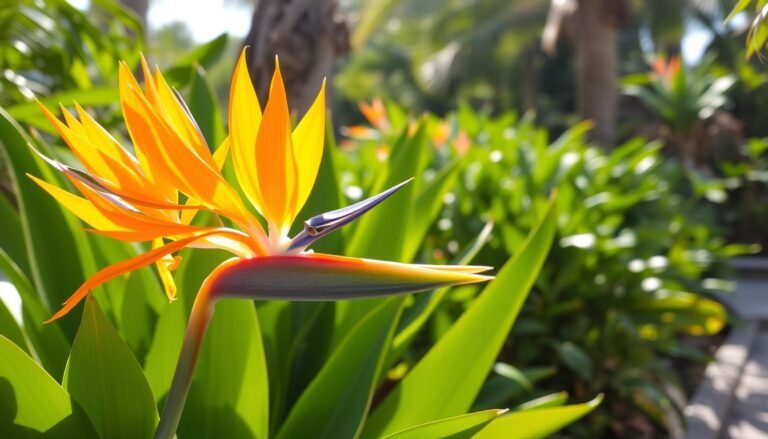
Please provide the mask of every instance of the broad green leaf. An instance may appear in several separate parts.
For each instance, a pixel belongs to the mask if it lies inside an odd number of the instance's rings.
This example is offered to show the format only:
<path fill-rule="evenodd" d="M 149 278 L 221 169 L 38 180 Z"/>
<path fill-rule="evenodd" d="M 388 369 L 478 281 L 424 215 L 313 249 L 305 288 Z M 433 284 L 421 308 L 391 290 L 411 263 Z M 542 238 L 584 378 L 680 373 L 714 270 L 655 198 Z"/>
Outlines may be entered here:
<path fill-rule="evenodd" d="M 103 439 L 120 438 L 151 438 L 158 420 L 158 416 L 152 391 L 140 366 L 127 345 L 111 325 L 93 297 L 88 297 L 86 301 L 81 324 L 73 344 L 69 362 L 64 377 L 64 386 L 89 416 L 96 430 Z"/>
<path fill-rule="evenodd" d="M 401 189 L 377 207 L 360 218 L 347 242 L 346 255 L 396 261 L 402 261 L 404 247 L 409 220 L 413 214 L 414 203 L 419 185 L 419 181 L 414 181 Z M 426 164 L 427 146 L 423 124 L 411 138 L 408 134 L 408 128 L 404 130 L 393 149 L 387 168 L 381 170 L 370 193 L 379 193 L 386 189 L 415 176 L 420 176 Z M 337 302 L 334 347 L 357 321 L 379 303 L 379 300 L 360 300 L 349 302 Z"/>
<path fill-rule="evenodd" d="M 259 324 L 253 301 L 225 299 L 216 304 L 213 318 L 205 335 L 189 395 L 179 427 L 179 437 L 218 438 L 266 438 L 268 433 L 268 398 L 269 394 L 266 363 Z"/>
<path fill-rule="evenodd" d="M 403 259 L 408 221 L 411 217 L 418 188 L 422 182 L 414 181 L 401 189 L 375 209 L 360 218 L 347 247 L 347 255 L 360 257 L 407 262 Z M 407 128 L 394 147 L 387 168 L 382 168 L 371 192 L 375 194 L 413 177 L 420 177 L 426 163 L 426 148 L 428 147 L 422 125 L 412 137 L 407 136 Z"/>
<path fill-rule="evenodd" d="M 60 385 L 17 346 L 8 339 L 0 335 L 0 410 L 0 432 L 4 438 L 22 439 L 29 438 L 97 438 L 96 434 L 88 419 Z"/>
<path fill-rule="evenodd" d="M 24 326 L 24 330 L 40 363 L 52 376 L 61 376 L 63 372 L 69 354 L 70 346 L 59 325 L 58 321 L 45 324 L 44 322 L 50 317 L 50 313 L 43 307 L 33 289 L 30 281 L 17 265 L 0 248 L 0 271 L 4 272 L 19 294 L 22 301 L 22 315 Z"/>
<path fill-rule="evenodd" d="M 293 329 L 291 333 L 288 356 L 289 372 L 288 407 L 292 406 L 324 365 L 328 357 L 334 329 L 335 304 L 331 302 L 291 302 L 290 306 L 292 313 L 291 321 Z"/>
<path fill-rule="evenodd" d="M 412 439 L 435 438 L 446 438 L 457 439 L 470 438 L 494 419 L 506 412 L 506 410 L 491 409 L 484 411 L 467 414 L 419 425 L 385 437 L 382 439 Z"/>
<path fill-rule="evenodd" d="M 173 376 L 177 363 L 183 341 L 186 322 L 185 309 L 181 303 L 168 303 L 162 310 L 158 319 L 151 345 L 145 358 L 144 368 L 145 374 L 158 404 L 162 407 L 161 403 L 165 398 L 170 388 Z"/>
<path fill-rule="evenodd" d="M 389 354 L 389 358 L 386 364 L 390 365 L 399 357 L 424 326 L 447 294 L 450 288 L 442 288 L 431 293 L 415 295 L 413 306 L 405 310 L 399 324 L 401 328 L 394 338 Z M 451 262 L 460 265 L 466 265 L 470 263 L 485 244 L 490 240 L 493 224 L 488 222 L 481 232 L 464 251 L 464 252 Z"/>
<path fill-rule="evenodd" d="M 20 218 L 17 210 L 11 204 L 4 194 L 0 193 L 0 230 L 4 231 L 0 235 L 0 249 L 4 250 L 9 256 L 24 272 L 28 276 L 30 275 L 29 262 Z"/>
<path fill-rule="evenodd" d="M 552 244 L 557 217 L 552 200 L 538 227 L 532 232 L 520 253 L 506 264 L 499 272 L 496 279 L 489 284 L 471 306 L 440 340 L 393 390 L 373 413 L 364 431 L 364 437 L 382 436 L 421 423 L 465 413 L 474 401 L 526 298 L 537 277 Z"/>
<path fill-rule="evenodd" d="M 212 151 L 215 150 L 224 139 L 225 133 L 224 124 L 219 103 L 215 93 L 208 80 L 206 72 L 200 67 L 196 65 L 192 67 L 192 73 L 187 104 L 205 139 Z"/>
<path fill-rule="evenodd" d="M 85 90 L 71 90 L 49 95 L 39 99 L 47 108 L 55 108 L 61 103 L 67 103 L 76 102 L 84 107 L 104 105 L 111 105 L 119 101 L 119 92 L 116 86 L 103 86 L 105 87 L 92 88 Z M 44 116 L 35 102 L 31 102 L 10 107 L 6 109 L 9 115 L 18 120 L 26 122 L 33 122 L 37 127 L 38 123 L 44 126 L 46 131 L 54 133 L 55 131 L 53 127 Z"/>
<path fill-rule="evenodd" d="M 256 301 L 264 348 L 266 354 L 269 383 L 270 421 L 271 432 L 274 433 L 289 409 L 288 394 L 290 368 L 289 359 L 290 352 L 289 347 L 293 339 L 293 319 L 292 303 L 287 301 Z"/>
<path fill-rule="evenodd" d="M 517 439 L 534 439 L 547 437 L 579 419 L 594 410 L 602 401 L 602 394 L 591 401 L 586 403 L 559 407 L 535 409 L 509 413 L 494 420 L 476 435 L 473 439 L 494 439 L 508 437 L 513 437 Z"/>
<path fill-rule="evenodd" d="M 401 307 L 402 298 L 394 298 L 387 300 L 370 312 L 355 325 L 343 340 L 294 406 L 278 434 L 278 438 L 298 438 L 302 437 L 323 438 L 355 437 L 359 433 L 372 399 L 377 377 L 381 370 L 386 349 L 391 340 Z"/>
<path fill-rule="evenodd" d="M 90 251 L 84 232 L 71 216 L 65 215 L 54 199 L 26 177 L 27 173 L 41 177 L 50 182 L 57 181 L 51 169 L 43 165 L 39 159 L 35 157 L 28 146 L 32 142 L 23 132 L 20 126 L 4 111 L 0 108 L 0 142 L 10 162 L 11 179 L 17 192 L 21 223 L 30 263 L 31 275 L 43 305 L 49 308 L 57 307 L 84 282 L 84 266 L 95 269 L 92 258 L 87 255 Z M 66 332 L 73 335 L 77 324 L 76 318 L 66 316 L 61 323 Z"/>
<path fill-rule="evenodd" d="M 221 56 L 224 53 L 228 42 L 228 33 L 223 33 L 205 44 L 200 45 L 186 54 L 178 58 L 177 62 L 163 73 L 165 78 L 174 85 L 181 85 L 189 83 L 193 78 L 195 66 L 201 66 L 207 69 L 211 67 Z"/>

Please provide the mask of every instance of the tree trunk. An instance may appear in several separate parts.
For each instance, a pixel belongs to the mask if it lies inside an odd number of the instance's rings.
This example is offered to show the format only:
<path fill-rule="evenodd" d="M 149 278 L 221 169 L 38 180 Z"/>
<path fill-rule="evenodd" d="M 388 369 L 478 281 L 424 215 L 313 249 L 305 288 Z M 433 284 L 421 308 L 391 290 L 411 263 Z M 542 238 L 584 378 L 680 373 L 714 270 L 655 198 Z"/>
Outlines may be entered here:
<path fill-rule="evenodd" d="M 145 33 L 148 32 L 147 23 L 147 17 L 149 5 L 149 0 L 119 0 L 126 8 L 130 10 L 136 14 L 140 22 Z"/>
<path fill-rule="evenodd" d="M 606 147 L 612 146 L 616 135 L 616 117 L 618 102 L 618 31 L 619 23 L 614 14 L 616 6 L 622 0 L 580 0 L 575 15 L 575 26 L 573 34 L 576 50 L 577 102 L 578 112 L 582 118 L 592 120 L 595 126 L 591 134 L 592 140 Z"/>
<path fill-rule="evenodd" d="M 346 53 L 349 49 L 349 34 L 345 20 L 339 15 L 336 0 L 260 0 L 255 9 L 250 30 L 244 41 L 244 46 L 249 46 L 247 56 L 250 73 L 258 95 L 262 103 L 266 101 L 275 63 L 275 55 L 279 56 L 281 70 L 286 86 L 289 103 L 292 109 L 303 115 L 313 101 L 324 78 L 328 78 L 330 83 L 335 58 Z"/>

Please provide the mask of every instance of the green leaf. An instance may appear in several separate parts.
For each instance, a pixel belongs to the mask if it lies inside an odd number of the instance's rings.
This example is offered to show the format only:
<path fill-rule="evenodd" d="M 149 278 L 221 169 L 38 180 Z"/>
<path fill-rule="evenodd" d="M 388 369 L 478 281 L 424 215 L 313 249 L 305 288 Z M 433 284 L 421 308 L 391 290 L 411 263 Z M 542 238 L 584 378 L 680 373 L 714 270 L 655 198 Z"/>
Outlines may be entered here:
<path fill-rule="evenodd" d="M 425 188 L 416 196 L 415 204 L 418 208 L 418 214 L 412 215 L 409 221 L 404 221 L 407 227 L 406 236 L 403 243 L 402 260 L 407 261 L 413 260 L 430 227 L 438 216 L 443 205 L 444 196 L 454 186 L 462 160 L 458 159 L 444 167 L 431 181 L 425 184 Z"/>
<path fill-rule="evenodd" d="M 558 392 L 556 393 L 548 394 L 522 404 L 515 409 L 517 411 L 523 411 L 543 408 L 563 406 L 567 401 L 568 397 L 568 392 Z"/>
<path fill-rule="evenodd" d="M 473 439 L 493 439 L 507 437 L 513 437 L 517 439 L 530 439 L 543 438 L 556 432 L 594 410 L 602 402 L 602 394 L 591 401 L 586 403 L 560 407 L 536 409 L 518 412 L 513 412 L 497 418 L 477 434 Z"/>
<path fill-rule="evenodd" d="M 506 410 L 491 409 L 489 410 L 462 415 L 424 424 L 401 431 L 385 437 L 382 439 L 411 439 L 434 438 L 443 438 L 460 439 L 473 437 L 475 433 L 484 427 L 494 419 L 506 412 Z"/>
<path fill-rule="evenodd" d="M 158 404 L 163 400 L 169 391 L 183 341 L 186 322 L 185 309 L 181 303 L 168 303 L 162 310 L 158 319 L 151 345 L 145 358 L 144 371 Z"/>
<path fill-rule="evenodd" d="M 364 437 L 374 437 L 389 434 L 412 425 L 465 413 L 474 401 L 526 298 L 537 277 L 552 244 L 557 217 L 553 199 L 537 228 L 532 232 L 519 254 L 505 265 L 472 305 L 387 397 L 374 412 L 364 430 Z"/>
<path fill-rule="evenodd" d="M 495 370 L 500 374 L 491 377 L 484 385 L 476 400 L 472 406 L 472 410 L 480 410 L 503 406 L 510 400 L 533 390 L 532 386 L 537 382 L 549 377 L 555 374 L 555 368 L 535 368 L 519 370 L 503 363 L 497 363 Z M 502 368 L 506 370 L 501 373 L 500 365 L 506 366 Z"/>
<path fill-rule="evenodd" d="M 30 275 L 29 262 L 24 240 L 24 235 L 19 214 L 6 197 L 0 192 L 0 228 L 3 232 L 0 236 L 0 249 L 3 249 L 18 266 L 23 270 L 25 274 Z"/>
<path fill-rule="evenodd" d="M 0 142 L 10 162 L 11 179 L 17 192 L 21 223 L 29 257 L 32 278 L 44 307 L 57 307 L 84 282 L 84 266 L 93 264 L 93 259 L 86 256 L 90 249 L 81 226 L 70 216 L 65 215 L 54 199 L 26 177 L 27 173 L 40 177 L 50 182 L 58 181 L 50 169 L 42 164 L 33 154 L 27 145 L 32 142 L 23 132 L 20 126 L 4 111 L 0 108 Z M 61 324 L 70 335 L 75 333 L 76 319 L 64 318 Z"/>
<path fill-rule="evenodd" d="M 725 19 L 724 22 L 727 23 L 735 16 L 747 8 L 751 4 L 753 0 L 739 0 Z"/>
<path fill-rule="evenodd" d="M 0 271 L 4 272 L 19 294 L 22 300 L 22 315 L 24 323 L 24 329 L 35 352 L 36 356 L 45 369 L 53 376 L 61 376 L 63 372 L 69 354 L 70 346 L 57 321 L 46 324 L 43 322 L 50 317 L 50 313 L 43 307 L 33 289 L 30 281 L 17 265 L 0 248 Z"/>
<path fill-rule="evenodd" d="M 104 105 L 111 105 L 119 101 L 119 92 L 116 86 L 103 86 L 105 87 L 92 88 L 85 90 L 70 90 L 50 95 L 40 98 L 40 102 L 49 108 L 55 108 L 61 103 L 67 103 L 76 102 L 84 107 Z M 43 122 L 46 127 L 46 131 L 55 132 L 53 127 L 44 116 L 36 102 L 31 102 L 9 107 L 6 109 L 9 115 L 18 120 L 26 122 L 31 121 L 38 121 Z"/>
<path fill-rule="evenodd" d="M 228 41 L 228 33 L 223 33 L 210 41 L 197 47 L 193 50 L 178 58 L 176 64 L 164 72 L 164 77 L 173 84 L 178 85 L 187 84 L 192 80 L 196 65 L 208 69 L 226 52 L 226 48 Z"/>
<path fill-rule="evenodd" d="M 296 403 L 279 432 L 277 438 L 299 438 L 304 437 L 323 438 L 356 437 L 364 420 L 372 399 L 376 380 L 381 370 L 385 351 L 391 340 L 401 307 L 402 298 L 394 298 L 386 301 L 370 312 L 353 327 Z"/>
<path fill-rule="evenodd" d="M 564 364 L 581 378 L 587 380 L 591 379 L 592 373 L 592 361 L 588 354 L 580 347 L 569 341 L 566 341 L 556 345 L 558 353 Z"/>
<path fill-rule="evenodd" d="M 87 418 L 71 399 L 65 390 L 27 355 L 7 338 L 0 336 L 0 407 L 0 431 L 4 437 L 16 439 L 33 438 L 97 438 L 96 434 Z"/>
<path fill-rule="evenodd" d="M 411 217 L 420 181 L 416 181 L 405 186 L 387 200 L 360 218 L 352 236 L 348 242 L 347 255 L 361 257 L 406 262 L 403 258 L 408 224 Z M 393 149 L 388 166 L 381 170 L 371 192 L 375 194 L 415 176 L 420 176 L 426 164 L 426 144 L 423 124 L 412 137 L 408 137 L 407 128 Z"/>
<path fill-rule="evenodd" d="M 222 119 L 221 109 L 216 95 L 212 87 L 209 82 L 206 72 L 196 64 L 193 69 L 187 103 L 191 112 L 201 131 L 210 149 L 214 151 L 224 139 L 225 135 L 224 123 Z"/>
<path fill-rule="evenodd" d="M 178 430 L 179 437 L 218 438 L 266 438 L 268 433 L 268 384 L 266 362 L 259 325 L 254 304 L 250 301 L 225 299 L 216 304 L 213 318 L 205 335 L 187 402 Z"/>
<path fill-rule="evenodd" d="M 158 420 L 158 416 L 152 391 L 141 368 L 127 345 L 108 321 L 93 297 L 87 297 L 80 328 L 74 342 L 64 378 L 64 385 L 72 396 L 83 408 L 90 418 L 102 439 L 121 438 L 151 438 Z"/>

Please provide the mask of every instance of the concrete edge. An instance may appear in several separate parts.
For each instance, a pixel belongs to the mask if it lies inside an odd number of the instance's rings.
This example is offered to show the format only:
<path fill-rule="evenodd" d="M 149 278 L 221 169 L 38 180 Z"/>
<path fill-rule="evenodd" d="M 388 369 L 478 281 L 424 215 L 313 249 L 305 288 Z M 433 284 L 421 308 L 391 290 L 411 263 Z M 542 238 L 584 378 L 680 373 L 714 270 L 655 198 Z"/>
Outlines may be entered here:
<path fill-rule="evenodd" d="M 714 361 L 707 366 L 703 379 L 689 404 L 685 407 L 684 412 L 687 429 L 684 439 L 718 439 L 724 426 L 731 407 L 734 395 L 745 366 L 749 358 L 750 351 L 759 331 L 759 323 L 755 321 L 746 321 L 743 326 L 735 327 L 733 332 L 715 354 Z"/>

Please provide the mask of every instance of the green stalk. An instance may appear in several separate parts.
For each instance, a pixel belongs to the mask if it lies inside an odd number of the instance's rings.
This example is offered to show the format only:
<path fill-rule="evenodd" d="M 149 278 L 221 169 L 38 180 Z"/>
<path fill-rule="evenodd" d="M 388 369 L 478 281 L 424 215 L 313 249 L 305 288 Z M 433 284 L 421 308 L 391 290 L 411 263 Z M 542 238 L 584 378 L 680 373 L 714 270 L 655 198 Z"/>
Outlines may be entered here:
<path fill-rule="evenodd" d="M 171 386 L 154 438 L 159 439 L 172 439 L 175 435 L 191 385 L 194 370 L 207 327 L 213 315 L 216 296 L 211 295 L 211 284 L 223 267 L 229 264 L 223 264 L 211 273 L 202 285 L 193 305 L 186 331 L 180 355 Z"/>

